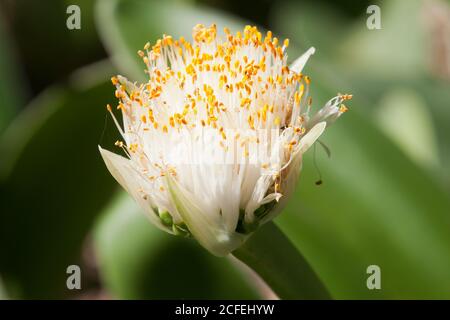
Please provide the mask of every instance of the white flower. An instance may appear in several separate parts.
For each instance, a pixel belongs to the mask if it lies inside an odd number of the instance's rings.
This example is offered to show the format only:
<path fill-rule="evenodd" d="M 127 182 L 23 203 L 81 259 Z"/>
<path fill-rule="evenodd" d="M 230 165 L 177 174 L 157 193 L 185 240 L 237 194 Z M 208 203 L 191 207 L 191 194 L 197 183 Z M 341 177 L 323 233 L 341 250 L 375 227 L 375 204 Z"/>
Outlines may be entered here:
<path fill-rule="evenodd" d="M 112 77 L 123 118 L 123 129 L 107 106 L 124 140 L 115 143 L 125 151 L 126 158 L 100 148 L 104 161 L 113 176 L 147 213 L 151 221 L 160 228 L 170 233 L 191 236 L 212 253 L 221 256 L 226 255 L 241 245 L 258 226 L 272 219 L 281 209 L 299 176 L 303 154 L 318 138 L 329 124 L 347 109 L 341 103 L 352 96 L 342 94 L 330 100 L 324 108 L 310 118 L 309 113 L 311 100 L 308 96 L 309 78 L 301 72 L 310 55 L 314 53 L 313 47 L 294 62 L 290 68 L 286 65 L 288 40 L 280 44 L 270 31 L 263 37 L 256 27 L 247 26 L 242 33 L 232 34 L 225 28 L 225 41 L 216 36 L 216 26 L 206 27 L 197 24 L 193 32 L 193 45 L 183 39 L 176 40 L 166 35 L 152 47 L 148 43 L 139 53 L 147 66 L 149 81 L 144 84 L 131 83 L 122 76 Z"/>

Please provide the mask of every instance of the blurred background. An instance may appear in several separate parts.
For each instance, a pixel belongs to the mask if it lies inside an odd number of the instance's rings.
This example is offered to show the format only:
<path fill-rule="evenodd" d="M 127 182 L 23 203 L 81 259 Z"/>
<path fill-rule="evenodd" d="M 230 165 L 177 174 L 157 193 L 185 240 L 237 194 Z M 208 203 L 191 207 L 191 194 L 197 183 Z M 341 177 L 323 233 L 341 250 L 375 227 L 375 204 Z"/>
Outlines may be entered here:
<path fill-rule="evenodd" d="M 276 222 L 311 264 L 335 299 L 450 299 L 450 0 L 422 0 L 366 1 L 336 0 L 306 1 L 282 0 L 240 1 L 236 0 L 99 0 L 43 1 L 21 0 L 0 0 L 0 298 L 74 299 L 249 298 L 274 298 L 273 294 L 258 278 L 236 261 L 213 257 L 194 242 L 170 236 L 151 226 L 130 198 L 121 191 L 106 169 L 98 153 L 97 144 L 111 150 L 118 133 L 104 109 L 107 103 L 116 103 L 110 77 L 119 73 L 136 80 L 144 79 L 143 65 L 136 53 L 148 41 L 153 42 L 163 34 L 189 37 L 193 25 L 216 23 L 221 30 L 225 25 L 236 30 L 249 23 L 292 41 L 288 53 L 291 61 L 312 45 L 317 49 L 304 71 L 312 78 L 313 107 L 318 108 L 337 93 L 353 93 L 350 109 L 321 139 L 331 148 L 331 159 L 318 149 L 315 157 L 322 175 L 323 185 L 315 186 L 318 175 L 311 152 L 306 158 L 299 186 L 288 207 Z M 381 267 L 381 290 L 368 290 L 366 268 L 374 264 Z M 66 28 L 67 6 L 77 4 L 81 11 L 81 30 Z M 67 290 L 68 265 L 80 265 L 82 290 Z M 381 9 L 381 29 L 369 30 L 367 8 L 374 3 Z"/>

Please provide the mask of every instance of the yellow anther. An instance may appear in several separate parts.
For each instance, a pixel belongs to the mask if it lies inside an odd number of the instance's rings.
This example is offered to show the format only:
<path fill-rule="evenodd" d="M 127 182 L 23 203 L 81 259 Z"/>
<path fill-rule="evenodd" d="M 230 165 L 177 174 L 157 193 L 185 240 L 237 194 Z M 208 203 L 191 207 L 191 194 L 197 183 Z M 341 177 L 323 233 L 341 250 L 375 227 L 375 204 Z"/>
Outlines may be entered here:
<path fill-rule="evenodd" d="M 281 75 L 278 75 L 276 80 L 278 84 L 281 84 L 283 79 Z"/>
<path fill-rule="evenodd" d="M 203 24 L 197 24 L 194 28 L 193 33 L 193 37 L 195 42 L 203 42 L 210 43 L 215 40 L 217 32 L 215 23 L 214 25 L 213 23 L 210 27 L 206 28 Z"/>
<path fill-rule="evenodd" d="M 311 82 L 310 78 L 307 76 L 305 76 L 304 79 L 305 79 L 305 83 L 309 85 Z"/>
<path fill-rule="evenodd" d="M 345 94 L 341 96 L 343 100 L 348 100 L 352 99 L 353 95 L 349 94 Z"/>
<path fill-rule="evenodd" d="M 165 44 L 169 46 L 172 46 L 173 44 L 173 38 L 170 36 L 164 36 L 164 38 L 163 39 Z"/>
<path fill-rule="evenodd" d="M 242 98 L 241 101 L 240 106 L 242 107 L 247 106 L 251 104 L 251 99 L 249 98 Z"/>
<path fill-rule="evenodd" d="M 274 125 L 279 126 L 281 122 L 281 120 L 279 116 L 276 116 L 274 120 Z"/>
<path fill-rule="evenodd" d="M 195 69 L 192 64 L 189 64 L 186 68 L 186 73 L 192 76 L 194 73 L 195 75 Z"/>
<path fill-rule="evenodd" d="M 255 129 L 254 124 L 254 120 L 252 116 L 250 114 L 248 117 L 248 123 L 251 129 Z"/>
<path fill-rule="evenodd" d="M 339 108 L 339 112 L 342 113 L 344 113 L 348 111 L 348 108 L 343 104 L 341 104 Z"/>
<path fill-rule="evenodd" d="M 131 144 L 130 145 L 128 149 L 132 152 L 135 153 L 137 151 L 138 147 L 139 146 L 135 143 Z"/>
<path fill-rule="evenodd" d="M 120 77 L 112 77 L 111 81 L 117 87 L 116 95 L 121 101 L 117 108 L 123 110 L 123 115 L 130 118 L 124 130 L 135 133 L 140 130 L 153 130 L 149 124 L 167 134 L 171 128 L 207 126 L 217 129 L 221 137 L 220 145 L 227 150 L 224 125 L 230 121 L 234 121 L 234 117 L 227 118 L 230 112 L 240 112 L 237 118 L 248 122 L 248 126 L 253 130 L 257 127 L 267 128 L 274 127 L 279 128 L 289 122 L 291 117 L 298 118 L 298 108 L 304 108 L 301 104 L 305 88 L 310 82 L 310 78 L 290 71 L 285 64 L 285 50 L 289 45 L 289 39 L 279 40 L 269 30 L 264 38 L 255 26 L 246 26 L 243 31 L 232 34 L 228 28 L 224 28 L 226 38 L 216 41 L 217 32 L 215 24 L 208 27 L 200 24 L 194 27 L 193 34 L 194 42 L 189 43 L 182 36 L 177 40 L 166 34 L 152 46 L 148 43 L 137 53 L 147 65 L 146 71 L 151 79 L 143 85 L 127 83 Z M 298 139 L 305 130 L 295 118 L 294 137 Z M 128 146 L 125 152 L 134 152 L 139 149 L 137 144 Z M 350 99 L 351 95 L 339 95 L 341 101 Z M 348 109 L 342 103 L 339 108 L 340 113 Z M 255 141 L 246 139 L 245 145 Z M 286 145 L 291 148 L 295 144 L 291 142 Z M 269 168 L 268 164 L 263 164 L 262 168 Z M 107 108 L 111 113 L 111 108 L 108 104 Z M 117 142 L 120 147 L 125 145 Z M 249 154 L 247 149 L 244 154 Z M 280 188 L 278 183 L 275 188 Z"/>
<path fill-rule="evenodd" d="M 272 43 L 275 47 L 278 45 L 278 38 L 276 37 L 274 37 Z"/>

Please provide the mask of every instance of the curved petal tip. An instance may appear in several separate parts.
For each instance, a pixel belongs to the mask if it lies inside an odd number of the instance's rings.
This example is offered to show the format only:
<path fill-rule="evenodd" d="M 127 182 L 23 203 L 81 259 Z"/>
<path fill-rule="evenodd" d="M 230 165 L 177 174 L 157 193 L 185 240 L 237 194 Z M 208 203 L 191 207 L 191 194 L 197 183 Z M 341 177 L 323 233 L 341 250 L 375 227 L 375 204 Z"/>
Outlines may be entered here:
<path fill-rule="evenodd" d="M 291 70 L 297 73 L 300 73 L 303 69 L 311 55 L 313 55 L 315 52 L 315 48 L 313 47 L 311 47 L 302 55 L 298 58 L 291 64 L 290 69 Z"/>

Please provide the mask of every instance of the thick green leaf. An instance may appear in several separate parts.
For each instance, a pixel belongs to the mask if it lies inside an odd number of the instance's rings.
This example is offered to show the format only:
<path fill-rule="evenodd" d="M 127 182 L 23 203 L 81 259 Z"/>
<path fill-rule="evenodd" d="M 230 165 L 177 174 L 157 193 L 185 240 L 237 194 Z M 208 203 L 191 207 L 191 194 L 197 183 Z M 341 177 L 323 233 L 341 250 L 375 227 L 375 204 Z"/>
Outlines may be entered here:
<path fill-rule="evenodd" d="M 286 236 L 273 222 L 269 222 L 262 227 L 256 232 L 240 247 L 235 250 L 232 254 L 250 267 L 261 276 L 277 295 L 280 299 L 330 299 L 330 295 L 325 288 L 323 283 L 302 255 Z"/>
<path fill-rule="evenodd" d="M 153 43 L 164 34 L 169 34 L 175 37 L 183 36 L 188 37 L 196 24 L 201 23 L 207 25 L 214 23 L 218 25 L 220 30 L 226 26 L 232 30 L 244 27 L 245 23 L 238 19 L 222 12 L 178 1 L 160 1 L 152 0 L 148 1 L 138 0 L 99 0 L 97 8 L 97 23 L 100 34 L 117 67 L 125 76 L 129 76 L 136 80 L 145 79 L 144 69 L 145 65 L 136 53 L 149 41 Z"/>
<path fill-rule="evenodd" d="M 94 233 L 95 243 L 102 278 L 107 289 L 113 297 L 125 299 L 196 299 L 200 298 L 215 299 L 254 299 L 259 297 L 243 276 L 228 259 L 214 257 L 193 240 L 167 234 L 156 228 L 148 221 L 129 195 L 122 194 L 117 199 L 106 211 L 98 223 Z"/>
<path fill-rule="evenodd" d="M 2 158 L 0 169 L 0 207 L 0 273 L 12 296 L 24 298 L 60 298 L 69 296 L 71 292 L 66 288 L 66 269 L 68 265 L 80 263 L 80 247 L 96 215 L 109 198 L 115 186 L 105 168 L 97 149 L 97 145 L 101 140 L 106 114 L 105 103 L 114 99 L 111 85 L 108 80 L 113 71 L 109 64 L 102 64 L 76 73 L 68 86 L 49 89 L 32 103 L 7 130 L 0 143 Z M 111 135 L 104 135 L 104 143 L 113 143 Z M 115 134 L 115 127 L 109 121 L 109 126 Z"/>

